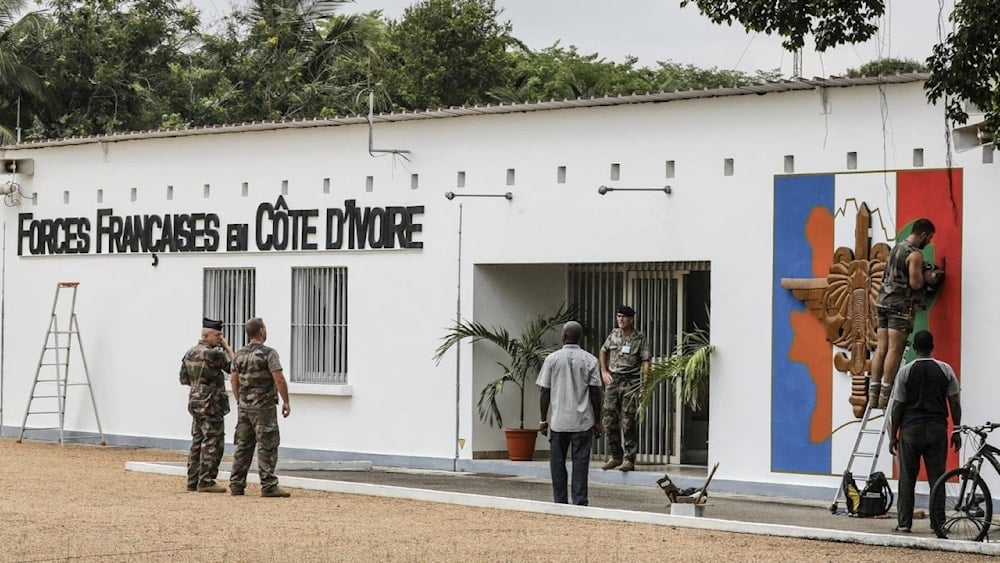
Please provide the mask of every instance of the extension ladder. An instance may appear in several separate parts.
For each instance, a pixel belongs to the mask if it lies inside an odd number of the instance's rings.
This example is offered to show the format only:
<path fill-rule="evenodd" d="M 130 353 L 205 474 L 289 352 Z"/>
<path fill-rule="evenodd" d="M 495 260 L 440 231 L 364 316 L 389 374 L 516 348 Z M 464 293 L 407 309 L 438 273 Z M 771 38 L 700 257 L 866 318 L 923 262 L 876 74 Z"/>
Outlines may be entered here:
<path fill-rule="evenodd" d="M 875 471 L 880 453 L 884 442 L 889 419 L 888 413 L 889 407 L 880 415 L 874 415 L 872 404 L 869 402 L 864 411 L 856 440 L 847 464 L 845 471 L 850 471 L 857 481 L 866 482 Z M 839 484 L 830 509 L 831 513 L 836 513 L 838 509 L 838 504 L 845 494 L 843 485 Z M 856 462 L 860 459 L 870 459 L 870 465 L 867 472 L 862 475 L 855 474 L 854 468 Z M 872 442 L 875 442 L 874 448 L 870 450 Z M 859 490 L 864 488 L 859 484 Z"/>
<path fill-rule="evenodd" d="M 96 402 L 91 384 L 75 311 L 76 298 L 79 282 L 59 282 L 56 288 L 49 323 L 17 442 L 21 442 L 24 436 L 29 416 L 58 416 L 58 426 L 44 427 L 33 427 L 29 430 L 59 430 L 59 442 L 64 445 L 67 439 L 64 433 L 67 391 L 68 387 L 87 386 L 100 438 L 100 445 L 106 445 L 98 414 Z M 70 358 L 74 340 L 79 351 L 85 380 L 71 382 L 69 375 Z M 66 329 L 60 329 L 58 319 L 60 297 L 64 290 L 71 293 L 68 314 L 69 320 Z M 55 368 L 45 370 L 47 375 L 43 375 L 43 368 Z"/>

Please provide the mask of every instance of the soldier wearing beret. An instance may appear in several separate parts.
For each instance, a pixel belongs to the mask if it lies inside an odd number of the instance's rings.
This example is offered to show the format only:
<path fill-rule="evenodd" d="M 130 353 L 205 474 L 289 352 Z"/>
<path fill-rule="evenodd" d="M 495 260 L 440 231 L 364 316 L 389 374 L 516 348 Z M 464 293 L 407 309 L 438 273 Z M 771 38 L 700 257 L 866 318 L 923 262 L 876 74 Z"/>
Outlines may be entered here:
<path fill-rule="evenodd" d="M 602 422 L 607 434 L 607 442 L 610 458 L 601 468 L 606 470 L 618 467 L 622 471 L 633 471 L 638 448 L 638 425 L 637 421 L 639 397 L 638 389 L 642 377 L 648 373 L 651 356 L 645 336 L 634 329 L 635 310 L 627 305 L 620 305 L 616 313 L 617 328 L 613 329 L 600 349 L 599 360 L 603 382 L 606 386 L 602 414 Z"/>
<path fill-rule="evenodd" d="M 234 354 L 221 332 L 223 322 L 206 318 L 202 322 L 201 340 L 188 351 L 182 361 L 179 375 L 180 383 L 189 386 L 188 410 L 192 417 L 192 441 L 187 466 L 187 490 L 202 492 L 226 492 L 215 482 L 224 449 L 224 416 L 231 411 L 225 387 L 225 374 L 229 371 Z"/>

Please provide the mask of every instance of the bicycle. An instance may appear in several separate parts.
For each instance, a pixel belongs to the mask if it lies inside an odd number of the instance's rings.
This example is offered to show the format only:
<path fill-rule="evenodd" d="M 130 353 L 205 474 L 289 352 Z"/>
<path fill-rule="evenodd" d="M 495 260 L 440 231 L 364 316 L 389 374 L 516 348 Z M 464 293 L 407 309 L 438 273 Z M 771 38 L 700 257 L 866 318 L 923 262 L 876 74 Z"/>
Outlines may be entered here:
<path fill-rule="evenodd" d="M 996 472 L 1000 475 L 1000 449 L 986 442 L 987 435 L 995 429 L 1000 427 L 1000 423 L 986 422 L 983 426 L 972 427 L 963 425 L 955 428 L 952 433 L 960 432 L 978 438 L 978 449 L 962 466 L 946 472 L 934 483 L 930 493 L 930 520 L 932 528 L 939 538 L 961 539 L 980 542 L 987 538 L 991 526 L 993 513 L 993 501 L 990 491 L 982 477 L 981 471 L 984 460 L 988 460 Z"/>

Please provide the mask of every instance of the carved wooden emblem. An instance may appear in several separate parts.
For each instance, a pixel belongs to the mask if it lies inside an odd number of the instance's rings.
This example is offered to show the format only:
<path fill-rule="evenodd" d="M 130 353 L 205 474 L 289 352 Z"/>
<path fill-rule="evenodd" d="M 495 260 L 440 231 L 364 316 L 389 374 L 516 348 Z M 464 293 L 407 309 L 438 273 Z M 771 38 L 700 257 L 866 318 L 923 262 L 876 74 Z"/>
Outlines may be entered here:
<path fill-rule="evenodd" d="M 863 202 L 857 212 L 855 228 L 855 248 L 839 247 L 833 253 L 833 263 L 826 278 L 782 278 L 781 285 L 792 292 L 823 323 L 828 341 L 846 351 L 835 353 L 833 362 L 836 369 L 851 376 L 851 395 L 849 399 L 854 415 L 859 418 L 863 415 L 867 400 L 867 374 L 870 367 L 870 357 L 876 345 L 876 322 L 875 303 L 891 247 L 885 243 L 871 244 L 871 211 Z"/>

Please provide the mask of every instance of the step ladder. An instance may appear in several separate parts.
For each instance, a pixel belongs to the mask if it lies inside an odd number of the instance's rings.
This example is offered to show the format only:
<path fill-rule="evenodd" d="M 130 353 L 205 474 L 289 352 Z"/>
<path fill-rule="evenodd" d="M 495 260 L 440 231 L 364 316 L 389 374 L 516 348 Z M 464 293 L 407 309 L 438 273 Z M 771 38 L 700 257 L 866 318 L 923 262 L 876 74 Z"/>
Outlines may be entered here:
<path fill-rule="evenodd" d="M 17 442 L 21 443 L 26 431 L 46 431 L 59 429 L 59 444 L 64 445 L 67 440 L 64 430 L 65 422 L 67 391 L 69 387 L 87 387 L 102 446 L 106 444 L 98 414 L 96 402 L 90 379 L 75 310 L 77 291 L 80 282 L 58 282 L 56 288 L 49 323 Z M 84 379 L 71 381 L 69 368 L 74 339 L 82 362 Z M 31 416 L 51 418 L 58 415 L 58 426 L 27 428 L 27 421 Z M 65 329 L 61 329 L 59 324 L 60 298 L 63 293 L 69 293 L 68 323 Z"/>
<path fill-rule="evenodd" d="M 845 470 L 851 472 L 859 486 L 859 490 L 864 488 L 861 483 L 866 482 L 875 471 L 885 438 L 889 419 L 888 410 L 875 409 L 869 401 L 864 411 L 856 439 Z M 838 485 L 836 493 L 829 511 L 835 514 L 838 509 L 839 501 L 846 497 L 842 485 Z M 859 460 L 871 460 L 867 472 L 859 474 L 854 470 Z M 880 414 L 875 413 L 876 410 L 881 410 Z"/>

